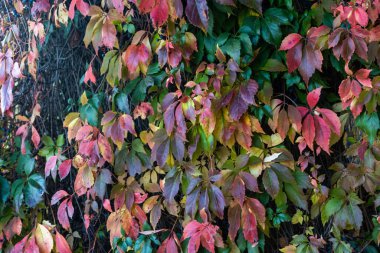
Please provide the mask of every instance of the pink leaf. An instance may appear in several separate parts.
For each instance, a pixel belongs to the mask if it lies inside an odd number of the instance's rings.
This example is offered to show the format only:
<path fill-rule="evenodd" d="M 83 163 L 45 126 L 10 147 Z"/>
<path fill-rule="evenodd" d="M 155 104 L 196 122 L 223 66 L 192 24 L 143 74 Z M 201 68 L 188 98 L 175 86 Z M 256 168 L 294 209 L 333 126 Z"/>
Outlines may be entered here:
<path fill-rule="evenodd" d="M 0 104 L 2 115 L 10 108 L 13 102 L 13 96 L 12 91 L 14 86 L 14 82 L 13 78 L 9 78 L 2 84 L 1 89 L 1 95 Z"/>
<path fill-rule="evenodd" d="M 94 74 L 93 73 L 92 65 L 89 65 L 89 66 L 86 72 L 85 71 L 84 82 L 87 84 L 89 80 L 93 83 L 95 84 L 96 82 L 96 78 Z"/>
<path fill-rule="evenodd" d="M 82 0 L 72 0 L 70 5 L 69 8 L 69 15 L 68 15 L 70 19 L 73 19 L 75 14 L 75 5 L 77 8 L 83 16 L 87 16 L 88 13 L 90 8 L 89 4 L 85 2 Z"/>
<path fill-rule="evenodd" d="M 65 230 L 69 230 L 70 226 L 69 219 L 67 213 L 67 205 L 68 199 L 66 199 L 59 205 L 57 215 L 59 223 L 60 223 Z"/>
<path fill-rule="evenodd" d="M 55 240 L 56 244 L 57 251 L 60 253 L 70 253 L 72 252 L 70 248 L 68 243 L 64 237 L 56 230 Z"/>
<path fill-rule="evenodd" d="M 117 33 L 116 29 L 114 25 L 111 21 L 109 17 L 108 16 L 105 20 L 105 22 L 102 27 L 102 44 L 106 47 L 110 49 L 113 49 L 114 46 L 116 41 L 117 41 L 116 35 Z"/>
<path fill-rule="evenodd" d="M 369 75 L 371 71 L 370 69 L 359 69 L 355 74 L 355 78 L 364 86 L 371 88 L 373 88 L 372 87 L 371 78 L 370 80 Z"/>
<path fill-rule="evenodd" d="M 326 123 L 321 117 L 315 116 L 314 115 L 314 120 L 316 132 L 315 138 L 316 142 L 323 150 L 329 154 L 329 145 L 331 133 L 329 126 Z"/>
<path fill-rule="evenodd" d="M 31 137 L 33 144 L 36 147 L 34 148 L 38 148 L 40 141 L 40 136 L 38 132 L 37 131 L 33 125 L 32 127 L 32 137 Z"/>
<path fill-rule="evenodd" d="M 121 128 L 122 129 L 131 133 L 134 135 L 136 135 L 136 132 L 134 126 L 134 122 L 131 116 L 127 114 L 123 114 L 119 119 L 119 123 Z"/>
<path fill-rule="evenodd" d="M 7 238 L 8 241 L 12 239 L 14 235 L 20 235 L 22 230 L 22 222 L 20 218 L 21 217 L 13 217 L 7 224 L 4 228 L 3 230 L 6 238 Z"/>
<path fill-rule="evenodd" d="M 47 162 L 45 166 L 45 178 L 49 176 L 51 172 L 55 167 L 57 162 L 57 158 L 59 157 L 56 156 L 51 156 Z"/>
<path fill-rule="evenodd" d="M 63 161 L 60 165 L 58 169 L 59 175 L 61 179 L 64 179 L 69 173 L 71 168 L 71 164 L 72 160 L 70 159 L 66 159 L 68 160 Z"/>
<path fill-rule="evenodd" d="M 69 196 L 69 194 L 64 190 L 60 190 L 56 192 L 52 197 L 51 201 L 51 205 L 54 205 L 63 198 L 67 196 Z"/>
<path fill-rule="evenodd" d="M 111 213 L 113 212 L 110 201 L 109 199 L 104 199 L 103 203 L 103 207 L 108 211 Z"/>

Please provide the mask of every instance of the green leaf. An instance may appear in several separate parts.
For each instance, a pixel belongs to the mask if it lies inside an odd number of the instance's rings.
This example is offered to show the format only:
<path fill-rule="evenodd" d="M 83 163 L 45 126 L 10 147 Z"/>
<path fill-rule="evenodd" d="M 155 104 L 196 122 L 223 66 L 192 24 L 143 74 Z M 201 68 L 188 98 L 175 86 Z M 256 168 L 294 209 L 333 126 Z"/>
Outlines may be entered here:
<path fill-rule="evenodd" d="M 132 98 L 131 101 L 133 105 L 136 105 L 141 102 L 145 100 L 146 94 L 146 89 L 155 84 L 152 77 L 148 76 L 145 79 L 141 80 L 139 84 L 136 87 L 132 94 Z"/>
<path fill-rule="evenodd" d="M 356 121 L 356 126 L 358 127 L 368 135 L 368 139 L 371 145 L 373 143 L 377 136 L 377 131 L 379 130 L 380 124 L 380 123 L 377 112 L 375 112 L 368 115 L 369 114 L 363 114 L 357 117 L 355 123 Z"/>
<path fill-rule="evenodd" d="M 134 141 L 133 139 L 132 145 L 132 149 L 137 152 L 144 153 L 146 153 L 144 147 L 143 143 L 142 143 L 141 139 L 135 139 Z"/>
<path fill-rule="evenodd" d="M 79 111 L 80 112 L 80 116 L 82 120 L 87 120 L 88 123 L 93 126 L 96 126 L 98 122 L 98 113 L 96 109 L 90 104 L 85 104 L 87 105 L 82 106 Z"/>
<path fill-rule="evenodd" d="M 27 175 L 29 175 L 32 171 L 34 168 L 35 160 L 34 158 L 29 156 L 30 155 L 24 155 L 20 154 L 20 155 L 17 162 L 16 172 L 19 174 L 22 174 L 23 172 Z"/>
<path fill-rule="evenodd" d="M 232 38 L 231 38 L 227 40 L 227 41 L 222 47 L 221 45 L 221 50 L 226 54 L 233 58 L 236 62 L 239 62 L 240 56 L 241 45 L 240 40 Z"/>
<path fill-rule="evenodd" d="M 248 34 L 246 33 L 241 33 L 239 36 L 241 43 L 242 46 L 245 52 L 250 55 L 253 55 L 252 48 L 252 43 L 250 38 Z"/>
<path fill-rule="evenodd" d="M 18 179 L 12 183 L 11 192 L 11 196 L 13 197 L 13 201 L 17 214 L 19 211 L 19 209 L 22 203 L 22 201 L 24 197 L 23 190 L 25 181 L 21 178 L 19 179 Z"/>
<path fill-rule="evenodd" d="M 37 174 L 33 174 L 33 175 L 29 177 L 23 191 L 25 196 L 25 202 L 28 206 L 32 208 L 36 206 L 36 205 L 44 199 L 42 197 L 45 190 L 45 181 L 43 177 L 41 175 Z"/>
<path fill-rule="evenodd" d="M 0 174 L 0 195 L 1 193 L 0 199 L 0 203 L 4 204 L 7 200 L 10 194 L 10 185 L 8 181 L 2 176 Z"/>
<path fill-rule="evenodd" d="M 276 59 L 268 59 L 264 66 L 259 69 L 262 70 L 270 72 L 280 72 L 287 71 L 287 69 L 285 65 L 280 61 Z"/>
<path fill-rule="evenodd" d="M 266 168 L 263 175 L 263 181 L 264 187 L 268 193 L 273 197 L 271 198 L 275 198 L 279 191 L 279 189 L 280 187 L 278 178 L 276 174 L 271 168 Z"/>
<path fill-rule="evenodd" d="M 50 136 L 46 136 L 46 135 L 42 137 L 42 141 L 45 146 L 54 147 L 54 142 Z"/>
<path fill-rule="evenodd" d="M 343 190 L 339 189 L 333 189 L 331 192 L 331 197 L 326 203 L 323 207 L 322 205 L 321 215 L 322 223 L 325 224 L 331 216 L 338 212 L 343 206 L 345 199 L 345 194 Z"/>
<path fill-rule="evenodd" d="M 115 101 L 118 108 L 121 111 L 128 114 L 130 113 L 129 102 L 128 95 L 124 93 L 118 93 L 115 97 Z"/>
<path fill-rule="evenodd" d="M 56 144 L 58 147 L 62 147 L 64 144 L 65 143 L 64 136 L 62 133 L 61 135 L 59 135 L 57 139 Z"/>
<path fill-rule="evenodd" d="M 307 201 L 306 197 L 303 193 L 301 189 L 299 188 L 297 184 L 291 184 L 285 183 L 284 185 L 284 189 L 286 193 L 289 200 L 294 203 L 297 207 L 302 208 L 302 209 L 307 211 L 308 209 Z"/>

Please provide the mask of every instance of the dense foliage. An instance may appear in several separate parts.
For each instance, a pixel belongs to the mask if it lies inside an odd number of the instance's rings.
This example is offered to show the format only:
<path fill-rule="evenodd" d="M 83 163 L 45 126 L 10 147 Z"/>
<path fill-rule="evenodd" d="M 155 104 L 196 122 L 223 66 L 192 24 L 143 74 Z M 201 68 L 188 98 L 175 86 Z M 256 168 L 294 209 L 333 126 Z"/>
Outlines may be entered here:
<path fill-rule="evenodd" d="M 338 252 L 380 252 L 380 140 L 378 136 L 380 95 L 380 0 L 322 1 L 278 0 L 109 0 L 103 1 L 71 0 L 3 0 L 0 4 L 0 111 L 0 252 L 157 252 L 161 253 L 190 252 Z"/>

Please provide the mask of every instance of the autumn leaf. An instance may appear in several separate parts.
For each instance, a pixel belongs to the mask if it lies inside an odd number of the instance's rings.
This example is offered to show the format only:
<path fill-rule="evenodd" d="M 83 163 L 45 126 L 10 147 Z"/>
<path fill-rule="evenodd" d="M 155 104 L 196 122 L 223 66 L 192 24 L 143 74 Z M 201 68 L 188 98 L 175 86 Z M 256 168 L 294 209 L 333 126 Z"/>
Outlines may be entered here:
<path fill-rule="evenodd" d="M 47 228 L 43 225 L 39 224 L 38 223 L 35 232 L 35 234 L 36 242 L 38 246 L 41 253 L 50 253 L 53 248 L 54 242 L 53 243 L 53 238 L 51 234 Z"/>
<path fill-rule="evenodd" d="M 320 97 L 321 91 L 322 88 L 320 87 L 316 89 L 315 89 L 312 91 L 308 93 L 307 98 L 307 102 L 309 106 L 311 109 L 315 107 L 316 106 L 318 102 Z"/>
<path fill-rule="evenodd" d="M 70 159 L 68 159 L 62 162 L 61 163 L 58 168 L 58 172 L 61 179 L 61 180 L 65 178 L 66 178 L 70 171 L 71 167 L 72 160 Z"/>
<path fill-rule="evenodd" d="M 312 150 L 314 150 L 313 144 L 315 137 L 315 126 L 314 119 L 312 115 L 308 114 L 305 118 L 302 124 L 302 135 L 305 139 L 307 146 Z"/>
<path fill-rule="evenodd" d="M 15 235 L 20 235 L 22 231 L 22 222 L 20 218 L 21 217 L 13 217 L 6 225 L 3 229 L 5 237 L 9 242 L 13 237 Z"/>
<path fill-rule="evenodd" d="M 164 240 L 160 246 L 157 251 L 157 253 L 178 253 L 177 242 L 179 242 L 179 241 L 175 233 L 173 233 Z"/>
<path fill-rule="evenodd" d="M 75 7 L 78 9 L 83 16 L 87 16 L 89 12 L 90 8 L 90 5 L 82 0 L 72 0 L 69 7 L 69 18 L 72 19 L 74 18 L 75 11 Z"/>
<path fill-rule="evenodd" d="M 215 245 L 221 247 L 223 244 L 221 236 L 218 233 L 219 227 L 209 223 L 207 217 L 207 213 L 202 209 L 200 213 L 203 220 L 203 224 L 195 220 L 191 221 L 185 226 L 183 234 L 181 241 L 186 240 L 184 239 L 190 238 L 188 246 L 188 253 L 197 253 L 201 244 L 204 248 L 213 253 L 215 252 Z"/>
<path fill-rule="evenodd" d="M 187 3 L 185 11 L 187 17 L 190 23 L 200 28 L 205 32 L 207 31 L 208 27 L 208 6 L 206 0 L 188 0 Z"/>
<path fill-rule="evenodd" d="M 93 75 L 92 65 L 90 64 L 86 72 L 85 71 L 84 81 L 87 85 L 88 81 L 90 81 L 95 84 L 96 82 L 96 78 L 94 74 Z"/>
<path fill-rule="evenodd" d="M 68 243 L 64 237 L 56 230 L 55 239 L 56 245 L 56 249 L 57 247 L 58 252 L 63 253 L 70 253 L 72 252 Z"/>

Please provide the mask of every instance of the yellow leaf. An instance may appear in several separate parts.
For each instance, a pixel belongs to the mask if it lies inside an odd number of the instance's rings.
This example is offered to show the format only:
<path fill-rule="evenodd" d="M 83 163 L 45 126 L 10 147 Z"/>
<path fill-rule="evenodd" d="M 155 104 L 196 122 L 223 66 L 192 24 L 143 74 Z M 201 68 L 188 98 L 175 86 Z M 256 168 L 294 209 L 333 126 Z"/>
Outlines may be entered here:
<path fill-rule="evenodd" d="M 88 103 L 88 99 L 86 95 L 86 91 L 85 93 L 84 91 L 80 98 L 80 101 L 82 105 L 86 105 Z"/>
<path fill-rule="evenodd" d="M 298 223 L 302 225 L 303 221 L 303 213 L 302 211 L 298 209 L 297 211 L 292 218 L 292 224 L 298 224 Z"/>
<path fill-rule="evenodd" d="M 285 253 L 295 253 L 297 249 L 294 245 L 289 245 L 279 250 L 282 252 Z"/>
<path fill-rule="evenodd" d="M 64 127 L 68 127 L 71 122 L 75 119 L 79 117 L 80 114 L 77 112 L 74 112 L 70 113 L 66 116 L 64 121 L 63 124 Z"/>
<path fill-rule="evenodd" d="M 53 244 L 54 244 L 52 236 L 46 227 L 38 223 L 35 233 L 36 242 L 38 246 L 41 253 L 50 253 L 53 248 Z"/>
<path fill-rule="evenodd" d="M 66 26 L 67 26 L 68 22 L 68 12 L 66 8 L 66 5 L 64 3 L 60 3 L 58 6 L 58 11 L 57 15 L 58 21 Z"/>

